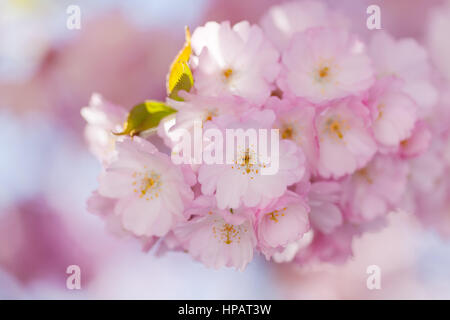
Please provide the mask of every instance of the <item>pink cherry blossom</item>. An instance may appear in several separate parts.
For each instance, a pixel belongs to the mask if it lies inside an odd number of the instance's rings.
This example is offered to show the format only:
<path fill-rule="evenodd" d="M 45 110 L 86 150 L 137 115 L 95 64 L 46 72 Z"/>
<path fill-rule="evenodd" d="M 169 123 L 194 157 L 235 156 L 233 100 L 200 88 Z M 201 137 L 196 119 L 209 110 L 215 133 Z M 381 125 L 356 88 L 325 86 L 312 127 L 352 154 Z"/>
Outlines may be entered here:
<path fill-rule="evenodd" d="M 401 91 L 401 84 L 397 83 L 395 79 L 385 77 L 377 82 L 370 90 L 369 106 L 371 111 L 373 121 L 372 125 L 374 137 L 378 144 L 386 150 L 393 149 L 397 149 L 400 143 L 410 137 L 414 128 L 417 118 L 417 107 L 415 102 L 406 94 Z"/>
<path fill-rule="evenodd" d="M 427 32 L 426 40 L 434 63 L 443 76 L 449 81 L 450 79 L 450 63 L 448 58 L 450 55 L 450 44 L 448 40 L 448 32 L 450 29 L 450 3 L 447 2 L 440 6 L 433 8 L 428 18 Z"/>
<path fill-rule="evenodd" d="M 408 197 L 410 209 L 417 215 L 422 224 L 437 231 L 441 236 L 450 237 L 450 221 L 449 217 L 450 203 L 450 130 L 448 126 L 449 119 L 444 113 L 440 113 L 433 121 L 434 128 L 439 127 L 438 132 L 435 132 L 428 148 L 426 152 L 410 160 L 411 168 L 409 178 L 409 182 Z M 445 123 L 446 130 L 441 131 L 439 122 Z"/>
<path fill-rule="evenodd" d="M 365 37 L 360 39 L 353 33 L 346 18 L 316 0 L 281 4 L 270 8 L 261 20 L 261 28 L 246 21 L 237 24 L 209 22 L 194 31 L 191 43 L 193 51 L 189 61 L 195 83 L 189 92 L 179 91 L 182 102 L 167 98 L 165 103 L 178 111 L 160 122 L 157 130 L 159 137 L 145 133 L 133 138 L 114 136 L 111 132 L 121 130 L 127 115 L 123 108 L 107 103 L 97 94 L 81 113 L 88 123 L 86 135 L 92 151 L 102 162 L 99 189 L 88 199 L 88 210 L 102 217 L 110 230 L 142 242 L 145 252 L 156 245 L 157 256 L 169 251 L 185 252 L 210 268 L 233 267 L 242 271 L 258 252 L 271 261 L 304 264 L 329 262 L 342 263 L 352 256 L 353 239 L 368 232 L 376 232 L 386 226 L 392 211 L 413 211 L 422 223 L 448 234 L 450 224 L 446 214 L 450 206 L 450 151 L 449 138 L 450 98 L 446 74 L 438 74 L 429 64 L 427 51 L 413 39 L 395 39 L 383 31 L 358 32 Z M 441 46 L 446 13 L 436 14 L 437 22 L 430 25 L 428 42 L 433 45 L 433 62 L 445 72 L 445 46 Z"/>
<path fill-rule="evenodd" d="M 319 28 L 311 28 L 302 33 L 295 34 L 288 49 L 282 54 L 282 70 L 277 83 L 284 92 L 290 95 L 304 98 L 314 103 L 325 103 L 331 100 L 351 96 L 361 93 L 369 88 L 374 80 L 371 62 L 365 51 L 364 45 L 345 30 L 341 29 Z"/>
<path fill-rule="evenodd" d="M 87 202 L 87 210 L 91 213 L 100 216 L 105 222 L 106 227 L 107 231 L 116 236 L 122 238 L 129 237 L 131 236 L 141 241 L 143 251 L 149 251 L 157 241 L 160 238 L 153 236 L 138 236 L 131 232 L 123 228 L 122 220 L 120 215 L 115 214 L 115 208 L 119 199 L 114 199 L 102 196 L 97 192 L 99 191 L 94 191 L 91 195 Z"/>
<path fill-rule="evenodd" d="M 192 47 L 198 58 L 193 60 L 194 70 L 195 86 L 200 94 L 212 96 L 231 94 L 240 96 L 259 106 L 270 96 L 276 76 L 279 71 L 279 54 L 265 37 L 261 29 L 255 25 L 251 25 L 247 22 L 243 21 L 231 27 L 229 22 L 218 23 L 209 21 L 205 26 L 197 28 L 192 36 Z"/>
<path fill-rule="evenodd" d="M 223 209 L 227 207 L 237 208 L 242 204 L 249 206 L 258 206 L 284 194 L 288 186 L 300 180 L 305 172 L 305 161 L 303 153 L 294 143 L 288 140 L 279 140 L 279 154 L 272 153 L 270 157 L 278 157 L 278 169 L 276 173 L 264 175 L 262 173 L 266 165 L 261 161 L 261 155 L 255 146 L 238 146 L 237 151 L 234 155 L 234 163 L 212 164 L 202 164 L 199 169 L 198 180 L 202 186 L 201 191 L 206 195 L 215 195 L 219 209 Z M 223 136 L 226 137 L 225 128 L 230 129 L 271 129 L 275 116 L 272 110 L 250 112 L 240 119 L 228 120 L 226 126 L 217 125 L 225 119 L 219 119 L 211 122 L 211 126 L 223 131 Z"/>
<path fill-rule="evenodd" d="M 121 132 L 128 113 L 124 108 L 110 103 L 104 100 L 102 96 L 98 94 L 93 94 L 90 101 L 89 106 L 85 107 L 81 109 L 81 114 L 87 123 L 85 130 L 85 137 L 89 145 L 91 152 L 103 163 L 109 163 L 115 155 L 115 143 L 118 139 L 118 136 L 114 135 L 113 132 Z"/>
<path fill-rule="evenodd" d="M 259 247 L 268 259 L 276 252 L 284 248 L 289 244 L 298 240 L 309 230 L 309 221 L 308 216 L 309 208 L 306 202 L 302 197 L 291 191 L 287 191 L 283 196 L 273 201 L 267 206 L 259 210 L 257 214 L 258 218 L 258 227 L 257 231 Z"/>
<path fill-rule="evenodd" d="M 101 217 L 105 220 L 107 230 L 111 232 L 116 235 L 122 236 L 126 234 L 125 230 L 122 227 L 120 216 L 116 215 L 114 211 L 118 200 L 102 196 L 97 192 L 99 191 L 94 191 L 88 199 L 87 202 L 87 210 L 91 213 L 97 215 Z"/>
<path fill-rule="evenodd" d="M 260 24 L 267 36 L 276 46 L 281 51 L 286 50 L 294 34 L 301 32 L 313 27 L 347 27 L 348 23 L 346 19 L 342 16 L 330 11 L 321 1 L 293 1 L 283 3 L 279 5 L 272 6 L 262 18 Z"/>
<path fill-rule="evenodd" d="M 422 47 L 413 39 L 402 39 L 397 41 L 388 34 L 384 32 L 377 32 L 372 38 L 368 50 L 374 64 L 375 71 L 378 76 L 396 76 L 404 81 L 404 86 L 403 91 L 413 98 L 419 107 L 419 114 L 423 116 L 431 112 L 431 109 L 437 101 L 437 92 L 431 81 L 431 71 L 426 50 Z"/>
<path fill-rule="evenodd" d="M 347 178 L 343 185 L 343 195 L 341 202 L 345 209 L 346 218 L 355 223 L 359 223 L 373 220 L 384 215 L 397 208 L 406 190 L 407 180 L 409 172 L 409 167 L 408 163 L 396 157 L 380 155 L 376 157 L 365 167 L 359 170 L 351 176 Z"/>
<path fill-rule="evenodd" d="M 47 199 L 40 194 L 27 200 L 3 207 L 0 213 L 0 270 L 9 274 L 24 288 L 31 286 L 36 291 L 36 283 L 45 283 L 50 282 L 55 283 L 64 282 L 66 277 L 64 272 L 68 266 L 76 262 L 84 272 L 83 277 L 85 285 L 89 285 L 95 276 L 99 261 L 95 259 L 87 241 L 80 241 L 83 233 L 83 227 L 68 207 L 66 213 L 58 210 L 49 204 Z M 8 285 L 4 286 L 4 282 L 0 281 L 2 297 L 4 297 L 5 289 L 9 290 Z M 101 250 L 106 248 L 101 242 L 96 244 L 96 249 Z M 92 235 L 90 240 L 102 240 Z"/>
<path fill-rule="evenodd" d="M 188 221 L 177 226 L 174 231 L 175 235 L 188 253 L 209 267 L 218 269 L 225 266 L 243 270 L 246 266 L 253 258 L 253 252 L 256 245 L 256 238 L 251 219 L 252 213 L 247 209 L 218 209 L 214 197 L 201 196 L 195 200 L 190 208 L 184 213 L 192 218 Z"/>
<path fill-rule="evenodd" d="M 173 106 L 177 111 L 177 126 L 181 125 L 182 126 L 188 123 L 192 126 L 193 122 L 198 121 L 205 122 L 213 119 L 219 116 L 226 115 L 232 115 L 241 113 L 247 111 L 250 107 L 249 103 L 244 99 L 240 97 L 234 96 L 213 97 L 197 95 L 186 93 L 180 93 L 183 97 L 185 101 L 179 101 L 169 100 L 169 105 Z"/>
<path fill-rule="evenodd" d="M 343 224 L 343 216 L 339 205 L 342 187 L 340 183 L 329 181 L 320 181 L 312 183 L 308 196 L 308 203 L 311 209 L 310 214 L 310 219 L 312 227 L 316 230 L 320 231 L 321 233 L 328 234 L 332 232 L 338 227 Z"/>
<path fill-rule="evenodd" d="M 192 136 L 194 125 L 197 123 L 202 125 L 208 121 L 212 120 L 220 116 L 230 116 L 242 113 L 250 109 L 250 105 L 247 100 L 237 96 L 225 96 L 217 97 L 205 96 L 180 92 L 179 95 L 183 97 L 184 101 L 167 100 L 167 104 L 177 110 L 175 117 L 175 121 L 166 118 L 160 124 L 158 130 L 158 134 L 165 140 L 166 144 L 172 147 L 176 141 L 180 138 L 177 134 L 177 129 L 182 129 L 187 130 Z M 167 129 L 167 121 L 173 122 Z"/>
<path fill-rule="evenodd" d="M 449 148 L 445 143 L 443 139 L 437 137 L 432 142 L 429 151 L 410 161 L 411 169 L 409 178 L 411 190 L 417 193 L 417 200 L 422 201 L 422 198 L 427 198 L 427 202 L 432 203 L 435 205 L 442 202 L 436 200 L 440 198 L 442 199 L 446 197 L 446 193 L 445 188 L 441 187 L 446 184 L 448 179 L 446 179 L 448 166 L 450 162 L 446 157 Z M 420 214 L 428 214 L 427 210 Z"/>
<path fill-rule="evenodd" d="M 406 157 L 413 157 L 417 156 L 421 154 L 427 150 L 431 140 L 432 135 L 427 125 L 424 121 L 418 121 L 415 126 L 413 131 L 411 135 L 408 139 L 402 141 L 400 147 L 399 151 L 401 156 Z"/>
<path fill-rule="evenodd" d="M 302 265 L 317 262 L 329 262 L 337 264 L 346 262 L 353 254 L 352 245 L 353 239 L 359 232 L 357 228 L 349 224 L 345 224 L 335 229 L 331 234 L 326 234 L 319 232 L 314 232 L 313 238 L 309 246 L 306 247 L 299 250 L 295 258 L 295 262 Z"/>
<path fill-rule="evenodd" d="M 319 161 L 317 165 L 319 174 L 325 178 L 333 177 L 338 178 L 354 172 L 368 163 L 377 150 L 376 144 L 369 129 L 369 112 L 363 104 L 354 99 L 341 101 L 326 108 L 319 114 L 316 120 L 316 127 L 319 140 Z"/>
<path fill-rule="evenodd" d="M 126 138 L 117 144 L 117 158 L 108 165 L 100 176 L 98 195 L 118 200 L 113 212 L 120 217 L 124 229 L 131 232 L 137 236 L 164 236 L 177 222 L 185 220 L 183 213 L 185 203 L 193 198 L 193 193 L 189 186 L 186 182 L 181 168 L 173 165 L 169 157 L 161 153 L 149 142 L 138 137 Z"/>
<path fill-rule="evenodd" d="M 292 102 L 285 99 L 281 100 L 277 97 L 270 97 L 265 105 L 266 108 L 274 110 L 277 116 L 274 124 L 274 128 L 278 128 L 280 131 L 281 138 L 290 140 L 296 143 L 302 150 L 307 160 L 310 169 L 315 168 L 314 164 L 318 161 L 318 146 L 316 133 L 314 125 L 315 113 L 315 107 L 305 101 L 299 100 Z"/>

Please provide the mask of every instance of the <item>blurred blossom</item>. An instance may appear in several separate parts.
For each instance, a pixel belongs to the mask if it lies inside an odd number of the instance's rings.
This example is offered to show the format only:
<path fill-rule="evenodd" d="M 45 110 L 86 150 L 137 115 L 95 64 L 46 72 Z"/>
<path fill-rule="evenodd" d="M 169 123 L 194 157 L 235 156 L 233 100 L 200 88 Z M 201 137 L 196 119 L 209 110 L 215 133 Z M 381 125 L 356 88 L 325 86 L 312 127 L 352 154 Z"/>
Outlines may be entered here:
<path fill-rule="evenodd" d="M 370 5 L 376 5 L 380 7 L 381 17 L 381 28 L 396 37 L 411 37 L 419 40 L 423 38 L 426 24 L 426 18 L 430 10 L 435 6 L 443 2 L 444 0 L 387 0 L 363 0 L 359 1 L 347 0 L 325 0 L 331 8 L 342 12 L 351 17 L 352 26 L 360 35 L 369 36 L 377 30 L 369 30 L 366 26 L 366 21 L 369 15 L 365 12 Z"/>
<path fill-rule="evenodd" d="M 33 0 L 5 0 L 0 3 L 0 79 L 16 80 L 30 75 L 44 54 L 50 42 L 50 34 L 46 28 L 47 23 L 52 7 L 55 6 L 51 1 L 45 0 L 41 1 Z M 14 33 L 9 31 L 14 29 Z"/>
<path fill-rule="evenodd" d="M 208 2 L 204 11 L 204 16 L 200 22 L 203 23 L 211 20 L 220 22 L 223 21 L 229 21 L 234 24 L 243 20 L 247 20 L 251 23 L 257 23 L 260 18 L 267 9 L 272 5 L 282 2 L 281 0 L 249 0 L 245 1 L 237 0 L 213 0 Z"/>
<path fill-rule="evenodd" d="M 448 299 L 450 295 L 447 286 L 437 283 L 434 272 L 439 273 L 441 281 L 448 283 L 449 279 L 445 271 L 449 268 L 450 264 L 448 260 L 439 261 L 437 257 L 426 253 L 433 249 L 434 252 L 445 251 L 445 246 L 431 237 L 423 237 L 419 226 L 410 213 L 404 212 L 395 212 L 389 218 L 389 226 L 380 232 L 368 233 L 354 241 L 353 248 L 355 254 L 353 258 L 345 264 L 341 265 L 329 264 L 311 264 L 301 267 L 290 264 L 277 264 L 272 266 L 277 269 L 277 280 L 284 293 L 284 298 L 295 299 L 422 299 L 427 298 Z M 366 285 L 368 275 L 366 268 L 371 265 L 378 265 L 381 270 L 381 290 L 369 290 Z M 422 260 L 425 264 L 418 269 Z"/>
<path fill-rule="evenodd" d="M 374 34 L 371 38 L 369 49 L 379 76 L 380 77 L 388 75 L 392 75 L 399 78 L 403 81 L 403 88 L 404 92 L 414 99 L 419 107 L 418 115 L 425 116 L 429 114 L 436 103 L 438 98 L 438 93 L 432 82 L 432 69 L 426 48 L 420 45 L 416 40 L 409 38 L 404 38 L 397 40 L 385 32 L 381 31 Z"/>
<path fill-rule="evenodd" d="M 85 130 L 85 138 L 90 150 L 97 158 L 100 162 L 109 163 L 115 155 L 115 146 L 116 140 L 120 137 L 113 134 L 115 132 L 121 132 L 128 113 L 126 109 L 108 102 L 99 94 L 93 94 L 91 98 L 88 106 L 81 109 L 81 114 L 87 123 Z"/>
<path fill-rule="evenodd" d="M 349 18 L 352 28 L 362 35 L 369 36 L 373 31 L 368 30 L 366 26 L 366 22 L 368 15 L 366 12 L 367 7 L 371 5 L 377 5 L 381 8 L 382 29 L 389 30 L 390 33 L 397 37 L 414 37 L 420 39 L 424 36 L 425 25 L 428 12 L 435 6 L 445 1 L 445 0 L 365 0 L 354 1 L 354 0 L 313 0 L 308 2 L 320 3 L 324 3 L 333 10 L 343 14 Z M 201 22 L 203 23 L 209 20 L 223 21 L 228 20 L 235 23 L 245 19 L 256 24 L 269 7 L 279 4 L 292 2 L 292 1 L 272 0 L 211 0 L 207 9 Z M 310 16 L 308 18 L 302 19 L 297 19 L 296 23 L 301 24 L 307 22 Z M 302 2 L 302 0 L 294 0 L 293 2 Z M 321 4 L 312 5 L 318 8 Z"/>
<path fill-rule="evenodd" d="M 277 6 L 272 6 L 261 18 L 260 23 L 268 38 L 275 44 L 278 49 L 283 50 L 288 48 L 289 40 L 295 33 L 304 31 L 309 28 L 322 26 L 333 27 L 347 27 L 349 22 L 344 16 L 331 12 L 327 6 L 321 1 L 293 1 Z"/>
<path fill-rule="evenodd" d="M 21 202 L 14 206 L 4 209 L 0 218 L 0 268 L 12 275 L 23 285 L 27 285 L 34 281 L 45 279 L 51 282 L 59 283 L 59 287 L 64 288 L 66 281 L 66 268 L 70 265 L 75 264 L 80 266 L 83 272 L 83 280 L 87 285 L 92 277 L 94 270 L 94 262 L 82 247 L 71 235 L 75 230 L 71 230 L 70 225 L 66 223 L 59 213 L 49 206 L 42 197 L 36 197 L 30 200 Z"/>
<path fill-rule="evenodd" d="M 150 31 L 139 30 L 121 11 L 110 11 L 86 22 L 73 38 L 50 48 L 46 52 L 37 71 L 30 79 L 20 83 L 0 83 L 0 104 L 16 110 L 40 110 L 51 113 L 57 120 L 72 127 L 79 128 L 81 123 L 80 108 L 88 104 L 91 93 L 97 92 L 105 96 L 112 102 L 129 108 L 146 99 L 162 99 L 165 94 L 165 77 L 172 58 L 177 51 L 177 43 L 170 32 L 155 28 Z"/>
<path fill-rule="evenodd" d="M 427 40 L 433 61 L 438 69 L 447 80 L 450 81 L 450 42 L 448 34 L 450 30 L 450 1 L 447 1 L 444 5 L 434 8 L 429 15 L 427 29 Z"/>
<path fill-rule="evenodd" d="M 437 108 L 437 112 L 428 120 L 430 128 L 434 134 L 428 151 L 422 155 L 411 161 L 412 167 L 410 177 L 412 187 L 410 193 L 407 197 L 411 206 L 425 226 L 430 227 L 436 230 L 442 235 L 450 238 L 450 129 L 449 125 L 450 117 L 450 98 L 449 89 L 444 87 Z"/>

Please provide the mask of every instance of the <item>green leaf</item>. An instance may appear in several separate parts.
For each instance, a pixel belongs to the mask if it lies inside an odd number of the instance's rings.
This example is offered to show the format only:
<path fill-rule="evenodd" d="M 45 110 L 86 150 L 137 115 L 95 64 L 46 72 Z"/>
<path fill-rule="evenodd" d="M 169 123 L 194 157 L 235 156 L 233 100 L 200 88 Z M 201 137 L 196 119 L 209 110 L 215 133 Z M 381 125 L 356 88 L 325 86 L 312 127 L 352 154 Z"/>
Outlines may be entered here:
<path fill-rule="evenodd" d="M 176 112 L 176 110 L 167 105 L 162 102 L 150 100 L 148 100 L 136 106 L 129 112 L 126 122 L 124 124 L 124 130 L 119 133 L 113 133 L 119 135 L 127 135 L 134 136 L 144 131 L 155 128 L 157 127 L 162 119 Z"/>
<path fill-rule="evenodd" d="M 183 90 L 189 92 L 191 88 L 192 88 L 194 83 L 193 80 L 193 76 L 191 71 L 187 63 L 188 62 L 180 62 L 176 65 L 179 67 L 174 68 L 174 70 L 178 70 L 174 73 L 178 72 L 177 79 L 177 81 L 172 89 L 172 90 L 169 95 L 169 98 L 179 101 L 183 101 L 183 99 L 182 98 L 178 96 L 178 91 Z"/>
<path fill-rule="evenodd" d="M 185 42 L 184 46 L 181 50 L 177 55 L 170 67 L 166 80 L 167 95 L 172 99 L 180 101 L 184 100 L 178 96 L 178 91 L 183 90 L 189 92 L 193 85 L 194 81 L 192 73 L 189 67 L 189 61 L 192 50 L 191 47 L 191 39 L 190 32 L 188 27 L 186 27 L 185 32 Z"/>

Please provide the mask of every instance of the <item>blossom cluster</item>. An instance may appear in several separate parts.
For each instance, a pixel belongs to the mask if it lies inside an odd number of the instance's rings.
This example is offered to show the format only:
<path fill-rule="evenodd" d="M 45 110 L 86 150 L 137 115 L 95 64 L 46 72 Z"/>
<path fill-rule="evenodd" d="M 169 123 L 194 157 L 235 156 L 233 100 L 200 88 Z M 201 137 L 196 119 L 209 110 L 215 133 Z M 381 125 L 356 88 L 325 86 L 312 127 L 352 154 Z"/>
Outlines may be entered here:
<path fill-rule="evenodd" d="M 274 5 L 262 18 L 258 26 L 243 21 L 236 24 L 211 22 L 195 29 L 189 41 L 186 61 L 194 86 L 163 102 L 175 111 L 150 130 L 130 135 L 118 135 L 130 115 L 125 108 L 110 103 L 95 93 L 88 107 L 81 109 L 87 124 L 85 133 L 91 149 L 102 165 L 98 188 L 88 201 L 88 210 L 103 217 L 113 232 L 136 237 L 149 249 L 155 246 L 158 253 L 173 250 L 186 252 L 210 268 L 233 267 L 243 270 L 258 252 L 274 262 L 342 262 L 352 255 L 352 240 L 366 231 L 376 230 L 385 224 L 388 213 L 402 209 L 410 187 L 414 159 L 427 151 L 432 135 L 428 122 L 438 101 L 438 91 L 434 85 L 426 51 L 414 39 L 395 39 L 384 31 L 373 31 L 369 39 L 362 39 L 352 32 L 350 21 L 315 0 Z M 195 122 L 201 122 L 203 128 L 279 129 L 279 170 L 273 175 L 262 175 L 251 160 L 252 152 L 248 148 L 235 155 L 235 164 L 174 164 L 169 153 L 177 141 L 175 131 L 181 127 L 191 133 Z"/>

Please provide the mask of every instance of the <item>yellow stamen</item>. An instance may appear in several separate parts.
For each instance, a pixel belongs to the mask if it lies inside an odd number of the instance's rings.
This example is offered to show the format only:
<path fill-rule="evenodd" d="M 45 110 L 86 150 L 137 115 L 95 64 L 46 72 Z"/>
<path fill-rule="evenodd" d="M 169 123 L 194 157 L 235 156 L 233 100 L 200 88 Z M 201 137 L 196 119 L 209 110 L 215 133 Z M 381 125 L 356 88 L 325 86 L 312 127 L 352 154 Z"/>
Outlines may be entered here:
<path fill-rule="evenodd" d="M 233 74 L 233 70 L 230 68 L 228 68 L 224 70 L 223 73 L 224 76 L 227 81 L 231 76 Z"/>
<path fill-rule="evenodd" d="M 383 116 L 383 110 L 385 109 L 385 105 L 383 104 L 379 104 L 377 107 L 378 113 L 377 120 L 381 119 Z"/>
<path fill-rule="evenodd" d="M 269 219 L 275 222 L 276 222 L 280 221 L 278 220 L 280 216 L 279 210 L 275 210 L 266 214 L 271 217 Z M 286 211 L 287 208 L 285 206 L 282 210 L 282 211 Z M 284 213 L 282 213 L 281 216 L 284 216 Z"/>
<path fill-rule="evenodd" d="M 323 67 L 323 68 L 319 70 L 319 75 L 321 79 L 322 77 L 322 79 L 328 76 L 329 72 L 329 67 Z"/>
<path fill-rule="evenodd" d="M 146 200 L 150 200 L 154 198 L 159 196 L 159 189 L 162 183 L 160 180 L 160 175 L 156 174 L 156 173 L 152 171 L 150 172 L 137 172 L 133 173 L 133 177 L 137 179 L 131 183 L 134 187 L 135 185 L 134 192 L 139 194 L 140 199 L 145 197 Z"/>
<path fill-rule="evenodd" d="M 292 139 L 293 137 L 293 131 L 292 127 L 286 127 L 282 132 L 282 139 Z"/>
<path fill-rule="evenodd" d="M 215 238 L 222 242 L 226 244 L 231 244 L 234 240 L 238 243 L 240 243 L 241 236 L 240 234 L 241 230 L 241 226 L 235 226 L 227 223 L 223 223 L 223 220 L 219 226 L 214 225 L 212 228 L 213 233 L 214 237 Z M 247 232 L 247 230 L 244 231 Z"/>
<path fill-rule="evenodd" d="M 333 122 L 330 126 L 331 130 L 336 133 L 336 134 L 341 140 L 343 137 L 343 135 L 341 130 L 340 127 L 339 123 L 337 121 L 333 121 Z"/>
<path fill-rule="evenodd" d="M 373 183 L 373 179 L 369 176 L 369 172 L 367 168 L 363 168 L 359 170 L 358 169 L 357 173 L 359 176 L 367 181 L 367 183 L 371 184 Z"/>
<path fill-rule="evenodd" d="M 349 127 L 346 123 L 345 121 L 332 117 L 334 118 L 329 118 L 326 122 L 325 126 L 324 131 L 330 135 L 330 136 L 335 137 L 339 140 L 343 140 L 345 132 L 349 129 Z"/>

